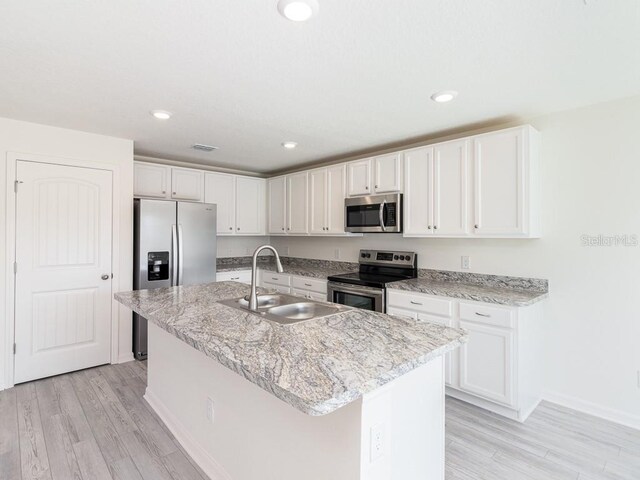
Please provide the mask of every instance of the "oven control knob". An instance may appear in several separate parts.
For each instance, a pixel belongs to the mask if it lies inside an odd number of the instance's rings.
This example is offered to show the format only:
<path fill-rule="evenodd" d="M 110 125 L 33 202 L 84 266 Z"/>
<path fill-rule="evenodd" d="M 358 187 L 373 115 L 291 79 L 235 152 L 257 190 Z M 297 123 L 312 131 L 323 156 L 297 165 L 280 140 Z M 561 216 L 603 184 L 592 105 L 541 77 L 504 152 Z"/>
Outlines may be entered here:
<path fill-rule="evenodd" d="M 394 255 L 394 260 L 398 260 L 399 258 L 399 256 L 398 255 Z"/>
<path fill-rule="evenodd" d="M 362 253 L 361 256 L 362 258 L 366 258 L 366 254 L 364 253 Z"/>
<path fill-rule="evenodd" d="M 371 256 L 370 252 L 369 254 L 368 252 L 366 255 L 366 258 L 370 258 Z"/>
<path fill-rule="evenodd" d="M 401 261 L 405 260 L 405 256 L 401 255 L 400 258 Z"/>

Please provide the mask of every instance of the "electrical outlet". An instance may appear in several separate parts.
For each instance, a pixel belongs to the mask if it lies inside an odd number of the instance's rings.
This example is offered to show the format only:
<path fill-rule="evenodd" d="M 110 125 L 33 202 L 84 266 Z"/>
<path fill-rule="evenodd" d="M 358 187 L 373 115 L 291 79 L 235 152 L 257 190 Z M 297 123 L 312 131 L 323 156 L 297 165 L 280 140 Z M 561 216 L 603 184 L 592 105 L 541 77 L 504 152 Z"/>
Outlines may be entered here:
<path fill-rule="evenodd" d="M 370 462 L 372 462 L 383 456 L 384 452 L 385 432 L 385 424 L 378 424 L 370 428 Z"/>
<path fill-rule="evenodd" d="M 466 270 L 470 269 L 470 257 L 468 256 L 461 256 L 461 268 Z"/>
<path fill-rule="evenodd" d="M 213 400 L 209 397 L 207 398 L 206 411 L 206 415 L 209 422 L 213 424 L 214 422 L 214 404 Z"/>
<path fill-rule="evenodd" d="M 340 250 L 341 249 L 337 248 L 334 251 L 334 259 L 339 260 L 340 258 Z"/>

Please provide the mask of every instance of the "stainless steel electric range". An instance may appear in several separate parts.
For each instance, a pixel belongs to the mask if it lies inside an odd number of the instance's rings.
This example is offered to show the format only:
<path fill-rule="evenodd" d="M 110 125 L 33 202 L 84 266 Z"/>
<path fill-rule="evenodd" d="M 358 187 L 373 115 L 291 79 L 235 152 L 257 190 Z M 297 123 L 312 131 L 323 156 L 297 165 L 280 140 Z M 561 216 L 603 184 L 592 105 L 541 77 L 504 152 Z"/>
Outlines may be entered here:
<path fill-rule="evenodd" d="M 395 281 L 399 281 L 417 277 L 417 254 L 413 252 L 385 251 L 371 250 L 361 250 L 359 257 L 359 272 L 336 275 L 328 277 L 328 300 L 332 302 L 373 311 L 386 312 L 386 286 Z"/>

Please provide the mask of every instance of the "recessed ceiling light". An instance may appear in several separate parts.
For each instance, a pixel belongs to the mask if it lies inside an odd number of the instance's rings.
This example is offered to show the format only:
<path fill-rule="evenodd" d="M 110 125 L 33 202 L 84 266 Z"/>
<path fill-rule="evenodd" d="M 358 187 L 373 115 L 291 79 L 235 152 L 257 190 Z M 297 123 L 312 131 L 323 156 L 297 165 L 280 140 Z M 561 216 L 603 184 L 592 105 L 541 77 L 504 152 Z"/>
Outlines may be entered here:
<path fill-rule="evenodd" d="M 431 97 L 432 100 L 439 103 L 445 103 L 451 101 L 457 96 L 458 92 L 451 90 L 447 90 L 449 91 L 443 91 L 434 93 Z"/>
<path fill-rule="evenodd" d="M 156 119 L 167 120 L 173 115 L 169 112 L 164 110 L 154 110 L 150 112 Z"/>
<path fill-rule="evenodd" d="M 279 0 L 278 5 L 278 12 L 286 18 L 292 21 L 301 22 L 308 20 L 318 12 L 319 6 L 317 0 Z"/>
<path fill-rule="evenodd" d="M 285 142 L 283 142 L 282 145 L 285 149 L 294 149 L 298 146 L 297 142 L 289 141 Z"/>

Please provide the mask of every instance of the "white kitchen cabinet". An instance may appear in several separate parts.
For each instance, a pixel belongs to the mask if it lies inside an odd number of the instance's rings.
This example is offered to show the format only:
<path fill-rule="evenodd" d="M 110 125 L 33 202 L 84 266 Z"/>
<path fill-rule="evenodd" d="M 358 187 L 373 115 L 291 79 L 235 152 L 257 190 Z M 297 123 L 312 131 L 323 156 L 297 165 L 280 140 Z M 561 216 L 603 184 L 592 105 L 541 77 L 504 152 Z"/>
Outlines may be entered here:
<path fill-rule="evenodd" d="M 258 178 L 240 176 L 236 176 L 236 196 L 235 203 L 236 207 L 235 226 L 237 235 L 265 235 L 265 180 Z"/>
<path fill-rule="evenodd" d="M 405 236 L 465 236 L 468 232 L 468 140 L 459 140 L 416 149 L 405 152 Z"/>
<path fill-rule="evenodd" d="M 175 200 L 184 200 L 200 202 L 204 201 L 204 172 L 199 170 L 171 167 L 171 198 Z"/>
<path fill-rule="evenodd" d="M 345 234 L 344 227 L 344 204 L 346 184 L 346 168 L 343 164 L 337 166 L 313 170 L 309 172 L 309 233 L 319 235 L 334 235 Z"/>
<path fill-rule="evenodd" d="M 469 341 L 460 348 L 459 366 L 459 389 L 466 392 L 510 406 L 514 406 L 513 390 L 514 386 L 513 367 L 514 332 L 510 329 L 464 320 L 460 320 L 459 327 L 468 331 Z"/>
<path fill-rule="evenodd" d="M 447 394 L 515 420 L 524 421 L 540 402 L 542 389 L 541 348 L 543 341 L 543 302 L 524 307 L 513 307 L 435 296 L 421 293 L 387 289 L 387 312 L 392 315 L 404 316 L 419 321 L 428 321 L 468 331 L 469 340 L 459 348 L 447 354 L 445 361 L 445 381 L 447 385 Z"/>
<path fill-rule="evenodd" d="M 205 173 L 205 203 L 217 204 L 217 235 L 235 235 L 236 204 L 236 180 L 234 175 L 218 173 Z"/>
<path fill-rule="evenodd" d="M 450 327 L 454 327 L 453 310 L 454 302 L 451 300 L 437 297 L 421 295 L 417 295 L 411 292 L 404 292 L 393 290 L 387 290 L 387 313 L 391 315 L 403 316 L 420 321 L 427 321 Z M 444 367 L 445 385 L 450 386 L 454 384 L 454 379 L 453 375 L 456 359 L 451 353 L 445 355 Z"/>
<path fill-rule="evenodd" d="M 348 196 L 367 195 L 372 193 L 371 184 L 371 159 L 364 159 L 353 162 L 347 163 L 348 179 Z"/>
<path fill-rule="evenodd" d="M 379 193 L 379 194 L 397 192 L 403 191 L 403 178 L 402 174 L 403 168 L 402 151 L 390 154 L 384 155 L 372 158 L 355 161 L 347 164 L 347 179 L 348 185 L 347 190 L 348 196 L 365 195 Z"/>
<path fill-rule="evenodd" d="M 286 274 L 281 274 L 265 270 L 260 270 L 258 280 L 259 285 L 267 290 L 285 294 L 291 294 L 291 276 Z"/>
<path fill-rule="evenodd" d="M 286 202 L 287 208 L 286 212 L 287 222 L 287 234 L 308 234 L 307 216 L 308 210 L 308 173 L 306 172 L 297 173 L 286 176 Z"/>
<path fill-rule="evenodd" d="M 240 270 L 242 271 L 219 272 L 216 275 L 216 282 L 225 281 L 234 281 L 247 284 L 251 284 L 251 270 Z"/>
<path fill-rule="evenodd" d="M 265 179 L 217 173 L 205 173 L 205 202 L 217 204 L 217 226 L 218 235 L 265 235 Z"/>
<path fill-rule="evenodd" d="M 170 198 L 169 190 L 171 179 L 171 167 L 163 165 L 152 164 L 140 162 L 134 162 L 134 197 L 164 198 Z"/>
<path fill-rule="evenodd" d="M 309 171 L 309 233 L 321 235 L 326 234 L 327 230 L 327 168 L 320 169 Z"/>
<path fill-rule="evenodd" d="M 538 134 L 531 126 L 522 126 L 472 137 L 474 166 L 474 234 L 478 236 L 499 237 L 539 237 L 538 158 Z"/>
<path fill-rule="evenodd" d="M 394 153 L 376 157 L 372 160 L 373 164 L 374 174 L 373 191 L 376 193 L 389 193 L 402 191 L 402 153 Z"/>
<path fill-rule="evenodd" d="M 268 234 L 282 235 L 286 233 L 286 177 L 283 176 L 274 178 L 268 179 L 267 183 L 268 197 Z"/>

